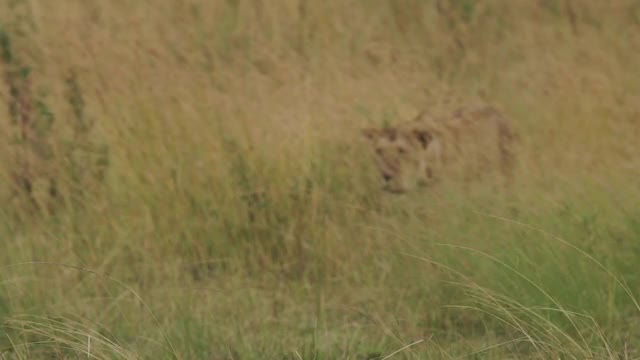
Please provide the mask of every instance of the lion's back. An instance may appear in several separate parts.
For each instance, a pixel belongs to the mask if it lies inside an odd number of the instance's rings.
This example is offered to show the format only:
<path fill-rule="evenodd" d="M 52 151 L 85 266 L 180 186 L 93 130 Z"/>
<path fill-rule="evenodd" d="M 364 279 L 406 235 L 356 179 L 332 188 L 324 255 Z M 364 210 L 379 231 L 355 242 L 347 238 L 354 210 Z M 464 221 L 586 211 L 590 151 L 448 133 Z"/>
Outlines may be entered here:
<path fill-rule="evenodd" d="M 512 144 L 514 136 L 514 132 L 509 120 L 502 112 L 490 105 L 482 105 L 471 107 L 459 108 L 449 116 L 434 117 L 428 116 L 421 119 L 421 126 L 428 129 L 434 133 L 438 139 L 439 155 L 442 159 L 443 171 L 458 172 L 467 177 L 471 174 L 476 175 L 496 167 L 503 168 L 510 165 L 505 165 L 512 157 Z"/>

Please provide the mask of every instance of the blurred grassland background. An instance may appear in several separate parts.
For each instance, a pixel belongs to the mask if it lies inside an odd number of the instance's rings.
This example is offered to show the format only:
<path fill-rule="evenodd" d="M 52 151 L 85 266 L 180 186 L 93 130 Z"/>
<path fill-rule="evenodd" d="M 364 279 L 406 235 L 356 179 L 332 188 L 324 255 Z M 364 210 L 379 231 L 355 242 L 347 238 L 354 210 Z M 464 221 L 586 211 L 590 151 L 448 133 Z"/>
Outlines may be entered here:
<path fill-rule="evenodd" d="M 640 2 L 628 0 L 438 0 L 192 0 L 80 1 L 1 0 L 0 5 L 0 309 L 0 359 L 339 359 L 506 359 L 634 359 L 640 357 L 640 308 L 633 297 L 640 289 L 640 157 Z M 490 179 L 471 184 L 446 183 L 402 197 L 382 193 L 360 128 L 404 121 L 424 108 L 445 112 L 482 97 L 509 115 L 519 135 L 517 172 L 511 188 L 498 190 Z"/>

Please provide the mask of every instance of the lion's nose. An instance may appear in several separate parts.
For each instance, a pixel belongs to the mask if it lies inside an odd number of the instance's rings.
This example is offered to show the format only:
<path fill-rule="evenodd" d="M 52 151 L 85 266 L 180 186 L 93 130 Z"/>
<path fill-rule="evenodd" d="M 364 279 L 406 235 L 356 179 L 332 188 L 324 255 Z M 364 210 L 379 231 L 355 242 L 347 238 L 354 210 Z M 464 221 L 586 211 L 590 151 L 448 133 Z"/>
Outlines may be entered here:
<path fill-rule="evenodd" d="M 391 179 L 392 178 L 391 175 L 387 174 L 384 174 L 382 175 L 385 182 L 389 182 Z"/>

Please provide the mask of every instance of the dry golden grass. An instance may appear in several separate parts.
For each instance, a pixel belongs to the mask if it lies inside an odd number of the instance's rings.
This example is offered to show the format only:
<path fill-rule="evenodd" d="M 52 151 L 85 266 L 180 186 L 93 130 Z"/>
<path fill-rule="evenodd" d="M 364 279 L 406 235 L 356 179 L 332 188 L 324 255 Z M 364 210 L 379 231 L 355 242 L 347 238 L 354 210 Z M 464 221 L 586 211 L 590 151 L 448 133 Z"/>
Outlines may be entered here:
<path fill-rule="evenodd" d="M 393 358 L 451 358 L 522 337 L 521 341 L 486 350 L 487 357 L 634 358 L 638 310 L 604 273 L 570 249 L 526 228 L 483 216 L 497 214 L 552 231 L 591 253 L 636 288 L 640 281 L 632 268 L 639 255 L 633 241 L 638 235 L 640 99 L 640 5 L 631 0 L 459 1 L 389 0 L 235 0 L 147 1 L 18 0 L 0 2 L 0 23 L 12 36 L 15 52 L 31 68 L 35 91 L 47 93 L 46 100 L 56 117 L 55 138 L 68 136 L 70 111 L 63 82 L 71 68 L 77 72 L 89 115 L 97 122 L 91 137 L 110 146 L 110 165 L 104 186 L 89 191 L 82 204 L 67 203 L 50 216 L 16 216 L 16 204 L 0 206 L 0 320 L 0 358 L 14 359 L 79 354 L 101 358 L 376 358 L 420 339 L 430 339 L 396 353 Z M 520 139 L 516 186 L 508 192 L 495 194 L 487 183 L 465 188 L 450 183 L 412 196 L 388 197 L 380 192 L 359 131 L 363 126 L 404 121 L 426 107 L 442 111 L 480 98 L 497 106 L 512 118 Z M 544 321 L 528 316 L 542 308 L 558 306 L 508 269 L 479 257 L 439 247 L 434 243 L 458 244 L 496 254 L 524 272 L 568 307 Z M 0 199 L 7 199 L 13 186 L 10 175 L 15 160 L 14 129 L 3 114 L 0 119 Z M 406 253 L 434 259 L 472 277 L 461 289 L 444 285 L 445 269 L 408 257 Z M 478 306 L 496 310 L 493 316 L 471 311 L 451 312 L 441 306 L 485 297 Z M 570 310 L 587 314 L 598 324 L 566 322 Z M 8 89 L 0 86 L 0 114 L 8 113 Z M 102 344 L 91 353 L 80 344 L 93 336 Z M 79 266 L 83 269 L 41 264 L 15 265 L 34 260 Z M 511 298 L 505 302 L 481 290 L 486 288 Z"/>

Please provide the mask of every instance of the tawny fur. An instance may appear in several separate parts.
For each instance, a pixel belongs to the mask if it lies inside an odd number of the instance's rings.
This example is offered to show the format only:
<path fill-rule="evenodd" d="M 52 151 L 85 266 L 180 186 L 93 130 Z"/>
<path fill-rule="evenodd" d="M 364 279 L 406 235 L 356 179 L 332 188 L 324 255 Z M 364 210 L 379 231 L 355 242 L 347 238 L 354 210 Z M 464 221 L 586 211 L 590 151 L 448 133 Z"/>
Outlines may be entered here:
<path fill-rule="evenodd" d="M 515 137 L 513 130 L 507 119 L 500 111 L 489 105 L 458 109 L 450 115 L 435 117 L 423 112 L 410 121 L 389 128 L 368 128 L 363 130 L 363 134 L 369 139 L 375 151 L 376 163 L 384 181 L 385 189 L 394 192 L 403 192 L 419 185 L 428 185 L 441 178 L 454 177 L 470 180 L 481 176 L 493 168 L 498 168 L 498 173 L 510 177 L 514 163 L 513 144 Z"/>

